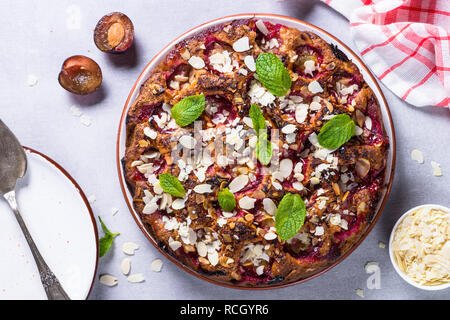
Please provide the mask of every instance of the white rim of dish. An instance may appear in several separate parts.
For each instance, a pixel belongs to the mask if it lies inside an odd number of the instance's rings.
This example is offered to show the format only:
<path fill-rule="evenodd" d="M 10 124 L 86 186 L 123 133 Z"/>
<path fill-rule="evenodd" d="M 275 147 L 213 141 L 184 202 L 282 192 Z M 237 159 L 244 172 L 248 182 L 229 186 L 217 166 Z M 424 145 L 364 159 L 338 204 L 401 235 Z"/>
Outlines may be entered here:
<path fill-rule="evenodd" d="M 77 190 L 85 205 L 89 213 L 94 231 L 94 235 L 97 240 L 98 238 L 98 232 L 97 225 L 94 214 L 87 198 L 85 194 L 79 185 L 73 177 L 58 163 L 54 160 L 48 156 L 27 146 L 22 146 L 25 151 L 38 156 L 42 158 L 53 166 L 58 170 L 72 183 L 73 187 Z M 85 299 L 86 300 L 88 299 L 91 293 L 95 283 L 98 269 L 99 255 L 99 244 L 96 240 L 96 257 L 94 270 L 90 286 L 86 294 Z"/>
<path fill-rule="evenodd" d="M 450 213 L 450 209 L 444 206 L 432 204 L 423 204 L 425 205 L 420 205 L 412 208 L 405 213 L 398 219 L 393 228 L 389 240 L 389 254 L 391 262 L 393 266 L 396 271 L 401 277 L 404 280 L 408 283 L 413 286 L 421 289 L 430 291 L 441 290 L 446 289 L 450 287 L 450 283 L 443 284 L 435 286 L 428 286 L 422 285 L 414 281 L 399 268 L 395 260 L 392 249 L 392 244 L 395 232 L 398 226 L 403 220 L 407 216 L 416 211 L 423 208 L 428 208 L 439 209 L 444 211 Z"/>
<path fill-rule="evenodd" d="M 367 228 L 361 235 L 359 239 L 337 260 L 325 268 L 320 270 L 315 274 L 304 279 L 286 284 L 250 289 L 269 289 L 282 287 L 306 281 L 315 277 L 330 269 L 346 258 L 365 238 L 371 230 L 379 217 L 384 206 L 391 188 L 394 174 L 396 150 L 395 149 L 395 133 L 391 115 L 382 91 L 375 78 L 359 57 L 340 40 L 324 30 L 320 28 L 298 19 L 280 15 L 259 13 L 250 14 L 240 14 L 227 16 L 210 21 L 193 28 L 173 40 L 154 56 L 144 69 L 133 86 L 127 99 L 122 113 L 118 131 L 116 157 L 119 179 L 123 193 L 130 211 L 139 227 L 155 246 L 160 251 L 169 259 L 184 270 L 189 270 L 191 274 L 215 284 L 230 287 L 229 284 L 211 280 L 204 276 L 188 268 L 175 259 L 158 247 L 155 240 L 144 226 L 138 214 L 133 207 L 133 198 L 129 191 L 124 178 L 124 174 L 121 160 L 125 153 L 126 125 L 126 116 L 129 109 L 139 94 L 140 88 L 148 78 L 155 66 L 159 64 L 174 47 L 178 43 L 200 32 L 212 27 L 230 22 L 234 20 L 255 19 L 261 19 L 265 21 L 282 24 L 289 27 L 293 27 L 303 31 L 310 31 L 316 33 L 326 42 L 335 44 L 339 49 L 347 55 L 358 68 L 363 76 L 366 82 L 373 91 L 379 104 L 382 115 L 383 124 L 390 142 L 388 158 L 385 171 L 385 187 L 376 208 L 376 213 Z M 247 289 L 246 287 L 232 286 L 233 288 L 242 289 Z"/>

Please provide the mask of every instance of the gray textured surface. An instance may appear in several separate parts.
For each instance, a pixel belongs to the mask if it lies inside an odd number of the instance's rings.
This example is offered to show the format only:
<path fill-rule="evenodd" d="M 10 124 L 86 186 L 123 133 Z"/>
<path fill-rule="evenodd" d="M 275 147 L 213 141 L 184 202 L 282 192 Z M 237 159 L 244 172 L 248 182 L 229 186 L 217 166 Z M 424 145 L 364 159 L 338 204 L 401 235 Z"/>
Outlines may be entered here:
<path fill-rule="evenodd" d="M 47 154 L 66 168 L 82 187 L 87 195 L 95 194 L 98 200 L 92 205 L 96 215 L 101 215 L 108 226 L 115 232 L 120 232 L 112 251 L 99 261 L 99 274 L 110 273 L 119 277 L 119 284 L 111 289 L 96 282 L 90 299 L 344 299 L 360 299 L 355 293 L 356 288 L 364 289 L 366 299 L 449 299 L 450 291 L 425 292 L 408 285 L 395 272 L 389 260 L 388 250 L 379 248 L 378 241 L 387 243 L 390 231 L 397 218 L 408 209 L 419 204 L 434 203 L 450 206 L 450 149 L 449 110 L 431 107 L 420 109 L 407 105 L 382 86 L 393 115 L 397 137 L 397 169 L 392 192 L 381 218 L 367 239 L 343 262 L 327 273 L 304 284 L 277 290 L 256 292 L 240 291 L 219 287 L 202 281 L 182 271 L 159 254 L 139 230 L 127 209 L 120 190 L 116 171 L 115 154 L 116 135 L 121 112 L 127 96 L 134 82 L 151 57 L 176 36 L 197 25 L 215 18 L 236 13 L 259 12 L 283 14 L 310 22 L 330 32 L 354 49 L 347 21 L 335 11 L 313 0 L 287 0 L 280 2 L 273 0 L 243 1 L 223 0 L 213 5 L 211 0 L 141 0 L 55 1 L 47 0 L 33 1 L 3 0 L 0 4 L 3 19 L 0 52 L 0 117 L 16 134 L 23 144 Z M 100 17 L 112 11 L 122 11 L 130 17 L 135 26 L 136 41 L 135 50 L 125 56 L 112 56 L 98 51 L 92 40 L 92 31 Z M 81 97 L 71 95 L 58 86 L 57 76 L 63 60 L 73 54 L 82 54 L 94 58 L 102 67 L 104 80 L 101 90 L 91 96 Z M 141 246 L 132 259 L 132 273 L 143 273 L 146 279 L 144 283 L 130 285 L 120 271 L 120 263 L 124 256 L 120 246 L 127 241 L 134 241 Z M 369 261 L 378 261 L 381 269 L 381 289 L 367 289 L 364 265 Z M 92 118 L 92 125 L 86 128 L 68 110 L 74 104 Z M 410 159 L 410 151 L 415 148 L 422 150 L 425 156 L 425 164 L 420 165 Z M 445 176 L 432 177 L 431 160 L 440 162 Z M 161 273 L 151 272 L 150 265 L 154 258 L 162 258 L 164 265 Z M 78 30 L 76 21 L 67 19 L 74 10 L 73 4 L 81 11 Z M 26 85 L 29 73 L 39 78 L 35 87 Z M 121 210 L 114 216 L 110 213 L 113 206 Z"/>

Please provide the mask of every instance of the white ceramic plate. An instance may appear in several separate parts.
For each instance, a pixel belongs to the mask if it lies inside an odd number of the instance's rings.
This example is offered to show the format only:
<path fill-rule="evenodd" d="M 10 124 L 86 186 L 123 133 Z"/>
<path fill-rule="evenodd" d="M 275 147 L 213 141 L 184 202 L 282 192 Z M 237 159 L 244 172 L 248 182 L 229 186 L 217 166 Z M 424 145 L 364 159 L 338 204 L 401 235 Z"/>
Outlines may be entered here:
<path fill-rule="evenodd" d="M 89 294 L 95 277 L 98 258 L 97 229 L 91 209 L 82 191 L 73 179 L 57 164 L 53 160 L 27 148 L 28 166 L 25 178 L 19 179 L 16 187 L 17 199 L 22 216 L 34 240 L 42 255 L 59 280 L 71 299 L 86 299 Z M 45 292 L 40 281 L 39 274 L 31 252 L 16 220 L 6 201 L 0 199 L 0 299 L 47 299 Z"/>
<path fill-rule="evenodd" d="M 149 77 L 154 67 L 158 65 L 174 47 L 178 43 L 192 36 L 209 28 L 229 22 L 238 19 L 249 19 L 253 18 L 268 21 L 274 24 L 281 24 L 290 27 L 296 28 L 303 31 L 312 31 L 329 43 L 335 44 L 343 52 L 357 65 L 365 80 L 372 89 L 378 100 L 381 110 L 383 123 L 388 137 L 390 141 L 390 148 L 385 172 L 386 174 L 385 179 L 386 187 L 378 204 L 376 214 L 368 228 L 354 245 L 334 263 L 314 275 L 295 283 L 304 281 L 320 274 L 334 266 L 341 261 L 352 252 L 367 235 L 372 228 L 379 217 L 391 188 L 395 164 L 395 134 L 390 112 L 383 94 L 377 82 L 368 69 L 354 52 L 349 49 L 344 43 L 325 31 L 315 26 L 300 20 L 284 16 L 269 14 L 239 14 L 220 18 L 203 24 L 188 31 L 171 42 L 154 57 L 145 68 L 137 80 L 129 95 L 124 108 L 120 122 L 117 143 L 117 165 L 121 186 L 130 211 L 138 225 L 147 237 L 155 246 L 159 250 L 170 260 L 185 270 L 196 276 L 219 285 L 228 285 L 219 282 L 213 281 L 184 267 L 176 260 L 161 250 L 143 225 L 137 213 L 132 206 L 132 196 L 126 186 L 121 161 L 125 153 L 126 125 L 126 115 L 129 109 L 138 95 L 141 87 Z M 267 288 L 275 288 L 278 286 L 271 286 Z M 241 290 L 246 288 L 239 287 Z"/>

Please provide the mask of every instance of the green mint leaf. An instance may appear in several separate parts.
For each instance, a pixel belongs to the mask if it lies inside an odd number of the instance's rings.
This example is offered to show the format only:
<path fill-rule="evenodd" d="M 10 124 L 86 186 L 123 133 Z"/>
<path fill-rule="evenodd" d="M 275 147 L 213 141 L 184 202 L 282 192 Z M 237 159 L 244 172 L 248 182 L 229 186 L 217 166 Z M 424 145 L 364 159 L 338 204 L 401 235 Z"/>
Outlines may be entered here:
<path fill-rule="evenodd" d="M 265 129 L 266 127 L 265 119 L 261 110 L 259 106 L 255 104 L 252 104 L 250 109 L 249 111 L 249 115 L 252 121 L 254 130 L 255 130 L 258 135 L 261 129 Z"/>
<path fill-rule="evenodd" d="M 251 120 L 252 118 L 253 127 L 257 134 L 258 138 L 256 148 L 256 155 L 258 159 L 263 165 L 267 165 L 270 161 L 272 157 L 272 145 L 268 139 L 268 135 L 266 131 L 266 126 L 265 119 L 261 110 L 259 106 L 255 104 L 252 104 L 249 113 Z"/>
<path fill-rule="evenodd" d="M 299 194 L 295 194 L 287 193 L 282 199 L 279 204 L 276 212 L 275 219 L 275 225 L 278 235 L 281 239 L 285 241 L 295 236 L 300 229 L 304 223 L 305 218 L 306 214 L 306 208 L 304 203 Z"/>
<path fill-rule="evenodd" d="M 99 215 L 98 218 L 102 229 L 105 234 L 104 237 L 100 238 L 99 241 L 99 256 L 102 257 L 108 252 L 113 242 L 115 236 L 119 235 L 121 233 L 111 233 L 103 222 Z"/>
<path fill-rule="evenodd" d="M 205 108 L 205 97 L 202 93 L 201 95 L 195 95 L 183 98 L 182 100 L 175 104 L 171 110 L 171 115 L 178 125 L 182 127 L 186 126 L 190 124 L 200 117 L 203 112 Z"/>
<path fill-rule="evenodd" d="M 186 192 L 183 186 L 180 181 L 169 173 L 163 173 L 159 175 L 159 181 L 161 186 L 164 191 L 165 192 L 171 194 L 172 196 L 179 197 L 184 197 Z"/>
<path fill-rule="evenodd" d="M 266 131 L 260 131 L 258 138 L 256 149 L 256 155 L 258 159 L 263 165 L 267 165 L 269 164 L 272 157 L 272 145 L 271 143 L 268 139 L 268 135 Z"/>
<path fill-rule="evenodd" d="M 230 192 L 228 188 L 224 188 L 223 190 L 219 191 L 218 196 L 218 201 L 221 208 L 226 212 L 232 212 L 233 210 L 236 206 L 236 200 L 234 194 Z"/>
<path fill-rule="evenodd" d="M 270 92 L 276 96 L 284 96 L 291 87 L 292 85 L 292 81 L 289 73 L 285 67 L 283 63 L 275 54 L 271 53 L 261 53 L 256 60 L 256 71 L 259 80 L 266 89 Z"/>
<path fill-rule="evenodd" d="M 318 141 L 321 146 L 325 148 L 332 149 L 338 148 L 351 139 L 355 132 L 355 124 L 348 114 L 339 114 L 331 119 L 322 127 L 318 136 Z"/>

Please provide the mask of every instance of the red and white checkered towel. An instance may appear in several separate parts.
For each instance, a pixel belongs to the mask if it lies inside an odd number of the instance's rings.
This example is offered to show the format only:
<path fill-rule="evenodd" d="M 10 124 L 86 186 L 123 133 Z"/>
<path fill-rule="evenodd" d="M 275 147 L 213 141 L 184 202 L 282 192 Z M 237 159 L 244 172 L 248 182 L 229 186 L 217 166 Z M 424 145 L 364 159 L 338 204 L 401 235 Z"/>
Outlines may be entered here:
<path fill-rule="evenodd" d="M 415 106 L 424 106 L 431 105 L 449 107 L 450 76 L 450 0 L 322 0 L 349 19 L 352 35 L 356 45 L 364 61 L 382 82 L 400 98 Z"/>

